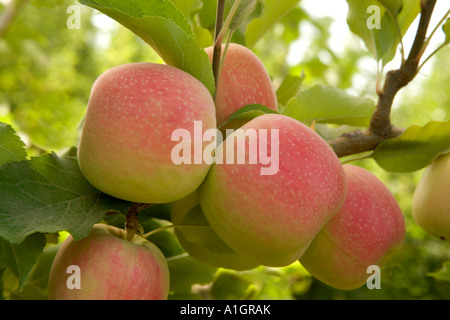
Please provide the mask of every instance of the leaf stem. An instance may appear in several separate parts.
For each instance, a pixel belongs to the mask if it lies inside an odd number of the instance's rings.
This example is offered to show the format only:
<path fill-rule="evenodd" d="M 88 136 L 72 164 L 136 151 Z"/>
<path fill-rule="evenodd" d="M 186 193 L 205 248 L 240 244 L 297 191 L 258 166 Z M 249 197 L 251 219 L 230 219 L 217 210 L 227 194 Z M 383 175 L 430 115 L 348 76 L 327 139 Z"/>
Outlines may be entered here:
<path fill-rule="evenodd" d="M 142 235 L 143 238 L 147 238 L 153 235 L 162 231 L 174 228 L 184 228 L 182 227 L 189 228 L 210 228 L 210 226 L 205 226 L 201 225 L 195 226 L 197 225 L 178 225 L 173 224 L 165 226 L 164 226 L 151 231 L 147 233 Z"/>
<path fill-rule="evenodd" d="M 442 24 L 444 23 L 447 18 L 450 14 L 450 8 L 443 17 L 435 27 L 425 42 L 424 46 L 423 51 L 425 51 L 430 43 L 434 35 Z"/>
<path fill-rule="evenodd" d="M 222 43 L 224 37 L 227 32 L 232 21 L 238 8 L 241 1 L 242 0 L 236 0 L 233 5 L 228 15 L 226 20 L 221 29 L 216 39 L 215 38 L 215 42 L 219 42 Z"/>

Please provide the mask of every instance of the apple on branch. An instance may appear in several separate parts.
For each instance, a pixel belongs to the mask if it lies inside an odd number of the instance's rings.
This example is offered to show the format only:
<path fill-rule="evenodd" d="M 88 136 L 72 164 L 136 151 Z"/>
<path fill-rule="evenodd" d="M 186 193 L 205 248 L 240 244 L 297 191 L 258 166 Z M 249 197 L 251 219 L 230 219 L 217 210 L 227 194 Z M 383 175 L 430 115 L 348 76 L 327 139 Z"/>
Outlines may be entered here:
<path fill-rule="evenodd" d="M 197 189 L 204 179 L 211 165 L 203 162 L 199 164 L 174 164 L 170 155 L 176 143 L 171 140 L 172 133 L 178 129 L 186 130 L 194 136 L 194 122 L 201 122 L 203 130 L 216 129 L 215 107 L 211 94 L 201 82 L 189 74 L 177 68 L 162 64 L 144 63 L 133 63 L 112 68 L 102 74 L 93 85 L 78 150 L 78 157 L 81 170 L 89 182 L 99 190 L 116 198 L 138 203 L 168 203 L 185 197 Z M 203 142 L 200 148 L 205 148 L 208 142 Z"/>
<path fill-rule="evenodd" d="M 260 264 L 274 267 L 285 266 L 299 259 L 317 233 L 340 209 L 344 202 L 346 191 L 346 179 L 341 163 L 329 145 L 314 131 L 297 120 L 283 115 L 268 114 L 257 117 L 246 124 L 239 130 L 227 137 L 223 144 L 232 146 L 233 155 L 244 152 L 238 149 L 239 144 L 227 143 L 232 139 L 238 139 L 237 135 L 246 135 L 244 147 L 249 157 L 260 156 L 254 165 L 249 162 L 242 164 L 235 163 L 213 164 L 205 181 L 199 189 L 200 205 L 209 224 L 223 241 L 236 252 Z M 278 150 L 276 174 L 263 175 L 265 165 L 261 158 L 268 150 Z M 261 139 L 261 132 L 273 132 L 278 131 L 278 139 L 274 140 L 266 136 L 266 147 L 255 155 L 251 152 Z M 222 158 L 222 152 L 230 153 L 230 149 L 218 146 L 216 157 Z M 272 148 L 272 144 L 277 144 L 277 148 Z"/>
<path fill-rule="evenodd" d="M 101 224 L 96 224 L 88 236 L 75 242 L 71 235 L 62 243 L 53 262 L 49 278 L 49 300 L 166 300 L 169 292 L 169 269 L 165 257 L 159 248 L 144 238 L 136 235 L 131 241 L 126 240 L 127 235 L 126 231 L 112 226 Z M 79 279 L 73 281 L 79 281 L 79 287 L 69 286 L 71 276 L 69 272 L 73 267 L 77 267 Z"/>
<path fill-rule="evenodd" d="M 325 225 L 312 242 L 309 248 L 300 259 L 301 264 L 317 279 L 333 287 L 343 290 L 353 290 L 363 285 L 367 280 L 369 276 L 367 272 L 368 267 L 375 265 L 381 268 L 391 257 L 403 240 L 405 233 L 405 221 L 398 203 L 387 187 L 372 173 L 360 167 L 352 165 L 344 165 L 348 183 L 348 192 L 344 205 L 337 215 Z"/>
<path fill-rule="evenodd" d="M 217 116 L 217 123 L 219 127 L 236 111 L 248 105 L 259 104 L 267 107 L 270 109 L 277 111 L 278 107 L 277 97 L 269 75 L 263 63 L 255 53 L 246 47 L 235 43 L 230 43 L 228 48 L 225 54 L 225 43 L 222 47 L 222 53 L 226 55 L 221 69 L 216 92 L 216 101 L 215 101 Z M 214 47 L 208 47 L 205 50 L 212 62 L 213 57 Z M 239 125 L 229 128 L 236 128 L 241 126 Z"/>

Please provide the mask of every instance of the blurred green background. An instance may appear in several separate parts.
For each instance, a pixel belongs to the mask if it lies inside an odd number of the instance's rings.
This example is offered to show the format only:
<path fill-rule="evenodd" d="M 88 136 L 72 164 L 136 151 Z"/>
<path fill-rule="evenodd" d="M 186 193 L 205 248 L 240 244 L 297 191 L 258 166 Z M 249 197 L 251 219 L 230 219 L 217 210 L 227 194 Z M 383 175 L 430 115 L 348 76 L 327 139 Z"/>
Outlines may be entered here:
<path fill-rule="evenodd" d="M 37 155 L 51 151 L 62 152 L 69 147 L 76 145 L 92 84 L 101 73 L 114 66 L 132 62 L 162 62 L 152 49 L 128 30 L 98 12 L 69 0 L 20 0 L 18 9 L 7 26 L 0 27 L 0 121 L 11 124 L 27 144 L 29 155 Z M 431 274 L 442 270 L 450 259 L 450 244 L 428 235 L 415 224 L 411 216 L 411 200 L 422 171 L 409 174 L 394 174 L 383 171 L 371 159 L 355 163 L 369 169 L 385 182 L 398 200 L 406 219 L 407 233 L 403 246 L 382 271 L 382 290 L 370 290 L 365 287 L 349 292 L 333 289 L 312 278 L 298 263 L 285 268 L 260 268 L 247 272 L 237 272 L 222 270 L 215 272 L 213 283 L 193 288 L 203 298 L 315 299 L 450 299 L 450 269 L 435 276 Z M 359 96 L 375 98 L 376 64 L 358 38 L 344 28 L 345 35 L 335 37 L 336 22 L 345 26 L 345 1 L 320 0 L 336 6 L 336 11 L 344 13 L 337 17 L 317 16 L 306 5 L 312 1 L 303 1 L 270 30 L 254 49 L 264 63 L 276 88 L 286 76 L 304 74 L 303 89 L 318 84 L 333 85 Z M 412 84 L 402 91 L 395 102 L 392 121 L 397 126 L 423 125 L 432 120 L 448 120 L 450 115 L 450 47 L 436 55 Z M 68 21 L 74 12 L 67 12 L 71 5 L 76 5 L 81 17 L 79 28 L 69 29 Z M 0 21 L 6 14 L 9 0 L 0 0 Z M 201 39 L 205 47 L 211 40 L 207 36 Z"/>

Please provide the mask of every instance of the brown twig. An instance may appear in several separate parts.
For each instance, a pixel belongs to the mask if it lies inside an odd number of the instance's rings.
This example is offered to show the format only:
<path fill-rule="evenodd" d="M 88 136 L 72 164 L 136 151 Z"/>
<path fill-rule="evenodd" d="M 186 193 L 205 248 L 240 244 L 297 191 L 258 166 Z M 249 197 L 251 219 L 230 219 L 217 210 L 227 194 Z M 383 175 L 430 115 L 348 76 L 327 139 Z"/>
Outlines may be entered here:
<path fill-rule="evenodd" d="M 127 234 L 127 241 L 131 241 L 136 234 L 142 234 L 143 232 L 142 227 L 139 222 L 138 217 L 139 212 L 151 206 L 151 204 L 147 204 L 133 203 L 126 215 L 125 227 Z"/>
<path fill-rule="evenodd" d="M 217 14 L 216 19 L 215 36 L 213 56 L 212 64 L 213 66 L 213 75 L 214 73 L 216 91 L 214 95 L 214 99 L 215 101 L 218 84 L 219 79 L 220 67 L 222 47 L 222 41 L 218 41 L 218 38 L 222 30 L 224 21 L 225 0 L 218 0 Z"/>
<path fill-rule="evenodd" d="M 370 126 L 366 132 L 354 132 L 345 134 L 335 139 L 328 141 L 331 146 L 339 157 L 341 157 L 373 150 L 384 140 L 397 137 L 403 133 L 403 129 L 393 127 L 390 118 L 392 106 L 397 93 L 414 79 L 417 74 L 420 62 L 424 52 L 424 48 L 426 41 L 426 37 L 431 17 L 437 0 L 421 0 L 421 15 L 418 28 L 415 39 L 408 57 L 402 64 L 399 69 L 390 71 L 387 73 L 385 82 L 383 87 L 378 93 L 379 97 L 375 112 L 372 116 Z"/>
<path fill-rule="evenodd" d="M 0 17 L 0 37 L 4 36 L 16 17 L 21 8 L 29 2 L 29 0 L 18 0 L 16 1 L 11 1 L 4 9 L 3 13 Z"/>

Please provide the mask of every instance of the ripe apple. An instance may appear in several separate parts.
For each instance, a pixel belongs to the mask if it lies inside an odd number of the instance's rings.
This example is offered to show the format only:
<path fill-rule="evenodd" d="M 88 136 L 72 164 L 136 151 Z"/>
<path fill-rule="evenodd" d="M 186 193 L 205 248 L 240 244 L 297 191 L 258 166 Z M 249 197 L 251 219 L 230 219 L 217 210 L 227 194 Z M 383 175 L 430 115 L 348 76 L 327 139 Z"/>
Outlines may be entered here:
<path fill-rule="evenodd" d="M 375 265 L 381 268 L 389 259 L 402 242 L 405 232 L 405 221 L 398 203 L 387 187 L 372 173 L 360 167 L 349 165 L 344 165 L 344 169 L 347 176 L 348 186 L 348 193 L 344 205 L 337 215 L 320 231 L 300 260 L 301 264 L 317 279 L 333 287 L 343 290 L 351 290 L 362 286 L 370 276 L 367 272 L 368 267 Z"/>
<path fill-rule="evenodd" d="M 167 65 L 148 63 L 133 63 L 112 68 L 102 74 L 93 85 L 78 150 L 78 156 L 81 169 L 89 182 L 101 191 L 117 198 L 138 203 L 167 203 L 183 198 L 195 190 L 203 181 L 210 167 L 205 162 L 175 165 L 171 157 L 172 150 L 177 143 L 171 141 L 173 132 L 178 129 L 185 129 L 194 137 L 194 121 L 201 122 L 203 131 L 216 128 L 215 111 L 214 102 L 210 93 L 202 83 L 184 71 Z M 203 142 L 202 148 L 206 148 L 207 142 Z"/>
<path fill-rule="evenodd" d="M 346 179 L 341 163 L 329 145 L 311 129 L 295 119 L 286 116 L 274 114 L 266 114 L 253 119 L 227 138 L 217 150 L 216 154 L 216 162 L 212 167 L 206 179 L 199 189 L 199 196 L 201 207 L 208 222 L 222 240 L 236 252 L 263 265 L 278 267 L 288 265 L 299 259 L 317 233 L 339 210 L 343 204 L 346 193 Z M 246 156 L 252 157 L 249 146 L 259 142 L 259 160 L 253 165 L 249 160 L 244 164 L 225 162 L 221 165 L 217 159 L 223 158 L 224 146 L 237 137 L 245 138 Z M 261 153 L 265 148 L 270 151 L 273 162 L 277 162 L 278 168 L 269 174 L 262 174 L 267 167 L 264 157 Z M 234 142 L 235 155 L 243 148 Z M 265 142 L 264 135 L 268 138 Z"/>
<path fill-rule="evenodd" d="M 223 242 L 209 225 L 200 207 L 197 190 L 187 197 L 171 204 L 171 214 L 173 225 L 190 225 L 199 227 L 185 227 L 175 228 L 175 233 L 181 245 L 193 258 L 206 264 L 227 269 L 240 270 L 249 270 L 257 267 L 259 264 L 237 253 Z"/>
<path fill-rule="evenodd" d="M 112 226 L 101 224 L 96 224 L 88 236 L 75 242 L 70 235 L 62 244 L 53 262 L 49 279 L 49 299 L 54 300 L 162 300 L 167 299 L 169 290 L 169 271 L 167 263 L 163 254 L 156 246 L 140 236 L 135 236 L 132 241 L 126 241 L 126 231 Z M 80 288 L 69 289 L 68 283 L 71 276 L 68 272 L 71 266 L 79 267 Z"/>
<path fill-rule="evenodd" d="M 254 52 L 244 46 L 230 42 L 224 61 L 219 78 L 218 86 L 216 89 L 216 114 L 218 127 L 222 124 L 236 111 L 243 107 L 253 104 L 260 104 L 276 111 L 278 110 L 278 104 L 275 91 L 269 75 L 262 62 Z M 204 49 L 212 62 L 214 48 L 210 47 Z M 222 53 L 224 52 L 225 44 L 222 47 Z"/>
<path fill-rule="evenodd" d="M 415 191 L 412 204 L 412 212 L 415 221 L 422 229 L 431 234 L 446 240 L 450 241 L 450 154 L 438 156 L 424 172 Z"/>

